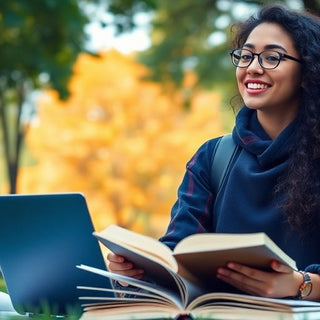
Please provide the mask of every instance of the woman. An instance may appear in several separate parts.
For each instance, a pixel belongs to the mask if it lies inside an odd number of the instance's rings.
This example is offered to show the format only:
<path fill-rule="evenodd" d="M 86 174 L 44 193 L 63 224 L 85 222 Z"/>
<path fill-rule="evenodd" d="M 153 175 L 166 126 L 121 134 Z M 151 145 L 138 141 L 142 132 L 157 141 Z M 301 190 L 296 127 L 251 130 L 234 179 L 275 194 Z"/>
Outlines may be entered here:
<path fill-rule="evenodd" d="M 178 193 L 178 199 L 172 210 L 171 219 L 167 232 L 160 240 L 172 248 L 183 238 L 191 234 L 201 232 L 238 233 L 265 232 L 290 256 L 295 259 L 301 272 L 294 271 L 276 261 L 271 262 L 272 272 L 261 271 L 232 261 L 225 267 L 220 267 L 215 276 L 228 286 L 246 293 L 267 297 L 295 297 L 312 300 L 320 300 L 320 89 L 320 22 L 317 17 L 303 13 L 293 12 L 279 6 L 263 7 L 257 17 L 252 17 L 244 23 L 238 25 L 235 47 L 231 52 L 231 60 L 236 67 L 236 77 L 239 91 L 244 104 L 238 114 L 232 136 L 236 144 L 240 146 L 240 151 L 229 172 L 226 180 L 218 194 L 213 194 L 210 180 L 210 168 L 212 152 L 219 138 L 210 140 L 202 146 L 187 164 L 187 170 Z M 120 256 L 110 253 L 108 257 L 108 266 L 111 271 L 141 279 L 144 271 L 135 269 L 133 265 Z"/>

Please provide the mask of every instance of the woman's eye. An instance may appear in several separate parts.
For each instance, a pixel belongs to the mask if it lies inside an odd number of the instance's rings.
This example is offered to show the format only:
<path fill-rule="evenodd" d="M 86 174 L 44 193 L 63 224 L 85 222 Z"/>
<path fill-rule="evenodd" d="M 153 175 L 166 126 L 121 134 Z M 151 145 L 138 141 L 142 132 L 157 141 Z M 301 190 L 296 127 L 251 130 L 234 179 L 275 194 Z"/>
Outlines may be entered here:
<path fill-rule="evenodd" d="M 263 58 L 267 61 L 273 62 L 278 61 L 279 61 L 279 56 L 271 54 L 271 55 L 266 56 Z"/>
<path fill-rule="evenodd" d="M 252 55 L 246 54 L 245 54 L 241 56 L 241 58 L 243 61 L 247 61 L 252 59 Z"/>

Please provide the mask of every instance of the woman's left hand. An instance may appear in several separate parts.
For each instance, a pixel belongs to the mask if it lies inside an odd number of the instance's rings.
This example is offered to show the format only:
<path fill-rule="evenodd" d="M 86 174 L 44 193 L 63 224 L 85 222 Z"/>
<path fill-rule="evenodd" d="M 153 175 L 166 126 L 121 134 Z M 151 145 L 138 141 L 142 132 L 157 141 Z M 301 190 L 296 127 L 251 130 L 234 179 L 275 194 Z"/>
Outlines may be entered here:
<path fill-rule="evenodd" d="M 275 260 L 270 263 L 271 271 L 263 271 L 233 262 L 229 262 L 226 267 L 219 267 L 217 271 L 217 278 L 231 285 L 244 292 L 255 295 L 274 298 L 293 297 L 297 295 L 299 287 L 303 281 L 303 276 L 298 272 L 293 270 L 289 267 Z"/>

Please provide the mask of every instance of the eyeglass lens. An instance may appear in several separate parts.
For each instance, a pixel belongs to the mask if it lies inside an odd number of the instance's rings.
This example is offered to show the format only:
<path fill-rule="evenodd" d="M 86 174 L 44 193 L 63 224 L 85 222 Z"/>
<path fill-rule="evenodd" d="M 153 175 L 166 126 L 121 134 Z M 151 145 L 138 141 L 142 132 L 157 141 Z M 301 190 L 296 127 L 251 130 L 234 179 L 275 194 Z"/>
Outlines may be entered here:
<path fill-rule="evenodd" d="M 275 51 L 269 50 L 264 51 L 258 54 L 254 53 L 249 50 L 245 49 L 237 49 L 232 52 L 232 61 L 234 65 L 241 68 L 242 67 L 248 67 L 251 63 L 256 55 L 257 57 L 258 55 L 258 60 L 261 67 L 268 69 L 272 69 L 277 67 L 280 62 L 281 58 L 281 57 L 279 53 Z"/>

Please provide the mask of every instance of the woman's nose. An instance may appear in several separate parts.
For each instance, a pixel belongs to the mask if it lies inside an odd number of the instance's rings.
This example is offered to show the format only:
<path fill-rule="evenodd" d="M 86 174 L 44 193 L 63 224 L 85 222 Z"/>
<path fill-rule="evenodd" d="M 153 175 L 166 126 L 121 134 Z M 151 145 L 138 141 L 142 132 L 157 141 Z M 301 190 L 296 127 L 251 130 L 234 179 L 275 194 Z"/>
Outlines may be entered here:
<path fill-rule="evenodd" d="M 250 73 L 263 73 L 263 69 L 259 62 L 259 58 L 256 56 L 254 56 L 254 58 L 250 65 L 247 68 L 247 72 Z"/>

